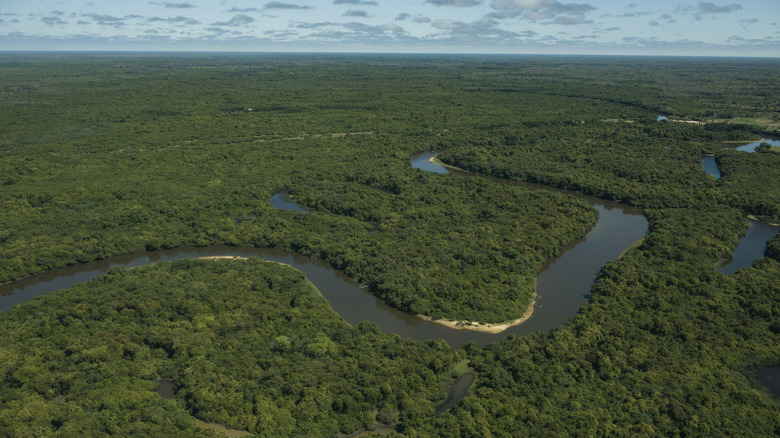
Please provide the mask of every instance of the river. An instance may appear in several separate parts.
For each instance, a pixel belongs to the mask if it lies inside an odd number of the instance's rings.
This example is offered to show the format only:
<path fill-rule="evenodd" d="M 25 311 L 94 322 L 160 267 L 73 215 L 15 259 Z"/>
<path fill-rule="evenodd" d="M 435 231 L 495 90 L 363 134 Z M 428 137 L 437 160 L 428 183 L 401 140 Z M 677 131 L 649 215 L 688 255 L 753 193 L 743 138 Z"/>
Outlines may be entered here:
<path fill-rule="evenodd" d="M 332 269 L 326 262 L 273 248 L 260 248 L 219 246 L 198 248 L 186 247 L 167 250 L 149 251 L 111 257 L 106 259 L 47 271 L 0 286 L 0 310 L 6 311 L 16 304 L 24 302 L 34 297 L 93 279 L 115 266 L 130 268 L 170 260 L 214 256 L 256 257 L 287 264 L 302 271 L 330 303 L 334 311 L 352 325 L 367 320 L 377 324 L 384 333 L 392 333 L 422 341 L 441 338 L 457 348 L 472 340 L 479 346 L 498 340 L 508 334 L 523 335 L 538 330 L 546 331 L 566 323 L 589 299 L 590 288 L 602 266 L 617 257 L 633 243 L 647 234 L 648 222 L 639 209 L 575 193 L 599 211 L 599 220 L 585 237 L 567 245 L 558 256 L 545 262 L 537 279 L 537 296 L 533 315 L 524 323 L 497 334 L 451 329 L 419 318 L 390 307 L 340 271 Z M 415 160 L 428 162 L 429 155 L 415 156 Z M 284 202 L 294 203 L 286 198 Z"/>
<path fill-rule="evenodd" d="M 13 305 L 24 302 L 36 296 L 91 280 L 104 273 L 113 266 L 134 267 L 170 260 L 214 256 L 257 257 L 276 262 L 286 263 L 302 271 L 330 303 L 331 307 L 348 322 L 353 325 L 365 320 L 376 323 L 384 333 L 392 333 L 422 341 L 440 338 L 457 348 L 472 340 L 480 346 L 499 339 L 509 333 L 521 335 L 537 330 L 548 330 L 566 323 L 588 301 L 590 288 L 602 265 L 618 257 L 628 247 L 647 233 L 647 222 L 640 210 L 613 202 L 583 196 L 599 213 L 599 220 L 584 238 L 567 245 L 558 255 L 544 264 L 537 280 L 537 296 L 533 315 L 524 323 L 497 334 L 447 328 L 392 308 L 364 289 L 342 272 L 332 269 L 326 262 L 277 249 L 219 246 L 199 248 L 188 247 L 123 255 L 44 272 L 0 286 L 0 310 L 6 311 Z M 278 194 L 273 201 L 289 209 L 301 209 L 291 201 Z"/>
<path fill-rule="evenodd" d="M 744 268 L 750 268 L 754 260 L 763 257 L 766 248 L 767 242 L 778 234 L 780 227 L 771 225 L 751 219 L 749 219 L 750 225 L 748 230 L 745 235 L 741 238 L 737 247 L 733 253 L 731 259 L 726 261 L 720 269 L 719 267 L 719 272 L 726 274 L 732 274 L 738 270 Z"/>

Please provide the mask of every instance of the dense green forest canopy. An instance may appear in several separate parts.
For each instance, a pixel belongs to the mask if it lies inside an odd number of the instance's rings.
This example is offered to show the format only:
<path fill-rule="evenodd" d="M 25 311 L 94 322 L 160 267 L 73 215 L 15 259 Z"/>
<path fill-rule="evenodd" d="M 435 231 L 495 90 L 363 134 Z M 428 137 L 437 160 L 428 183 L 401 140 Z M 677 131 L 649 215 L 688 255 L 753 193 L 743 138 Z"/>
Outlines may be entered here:
<path fill-rule="evenodd" d="M 201 419 L 271 436 L 329 436 L 370 426 L 375 422 L 396 424 L 400 408 L 412 404 L 423 415 L 432 413 L 437 400 L 443 399 L 458 355 L 443 343 L 424 344 L 381 333 L 368 322 L 353 328 L 339 318 L 299 271 L 256 260 L 195 260 L 168 263 L 131 270 L 117 268 L 98 280 L 43 297 L 2 315 L 0 330 L 4 343 L 1 351 L 5 364 L 12 364 L 0 396 L 5 402 L 0 410 L 0 433 L 11 435 L 33 432 L 38 436 L 53 435 L 147 434 L 194 435 L 198 432 L 190 413 Z M 154 391 L 163 377 L 175 382 L 176 401 L 164 400 Z"/>
<path fill-rule="evenodd" d="M 5 54 L 0 57 L 0 282 L 40 271 L 137 250 L 213 244 L 274 246 L 321 258 L 363 283 L 395 308 L 438 318 L 501 322 L 521 316 L 533 296 L 534 280 L 543 261 L 586 232 L 597 213 L 576 196 L 456 175 L 433 175 L 410 167 L 409 156 L 418 151 L 439 150 L 442 161 L 477 173 L 573 190 L 646 208 L 651 231 L 643 243 L 603 269 L 592 290 L 593 300 L 566 327 L 455 352 L 443 342 L 422 344 L 380 333 L 370 323 L 351 328 L 329 310 L 297 273 L 255 261 L 183 262 L 112 273 L 95 281 L 18 306 L 0 318 L 4 346 L 0 361 L 2 433 L 24 436 L 112 433 L 119 430 L 186 435 L 211 433 L 194 427 L 193 417 L 262 435 L 326 436 L 384 424 L 405 435 L 486 436 L 598 434 L 641 435 L 775 434 L 780 426 L 779 402 L 749 380 L 749 369 L 780 363 L 779 238 L 769 241 L 766 257 L 728 277 L 716 271 L 747 227 L 741 212 L 780 222 L 780 154 L 734 152 L 735 145 L 777 133 L 780 62 L 774 59 L 676 59 L 672 58 L 332 55 Z M 442 399 L 465 358 L 479 375 L 470 395 L 448 412 L 435 416 L 435 404 Z M 285 190 L 310 213 L 275 210 L 267 201 L 276 191 Z M 175 381 L 176 399 L 162 401 L 153 391 L 160 377 Z M 723 176 L 716 181 L 700 168 L 702 154 L 714 155 Z"/>

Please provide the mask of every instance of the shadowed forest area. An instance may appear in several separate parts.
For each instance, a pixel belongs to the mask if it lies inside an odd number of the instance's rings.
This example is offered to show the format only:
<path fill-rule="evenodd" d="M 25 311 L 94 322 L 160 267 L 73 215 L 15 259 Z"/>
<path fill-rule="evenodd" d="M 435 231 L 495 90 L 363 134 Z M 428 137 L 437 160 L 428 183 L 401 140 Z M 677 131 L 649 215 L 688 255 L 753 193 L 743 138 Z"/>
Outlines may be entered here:
<path fill-rule="evenodd" d="M 642 208 L 651 230 L 644 240 L 602 269 L 591 290 L 591 300 L 566 326 L 458 349 L 442 341 L 419 342 L 381 331 L 371 321 L 349 326 L 298 270 L 258 260 L 184 260 L 131 269 L 115 268 L 99 278 L 16 305 L 0 317 L 0 436 L 132 435 L 221 436 L 196 420 L 259 436 L 345 436 L 365 430 L 409 436 L 772 435 L 780 428 L 779 400 L 757 382 L 754 370 L 780 364 L 780 237 L 768 241 L 765 257 L 729 276 L 718 272 L 748 228 L 747 213 L 769 223 L 780 223 L 780 155 L 774 147 L 746 154 L 735 147 L 774 135 L 780 112 L 779 60 L 748 59 L 521 56 L 216 54 L 60 54 L 2 53 L 0 65 L 0 282 L 115 255 L 164 248 L 222 245 L 281 248 L 328 262 L 396 309 L 437 319 L 498 324 L 520 318 L 531 304 L 541 265 L 592 228 L 599 215 L 577 192 Z M 477 175 L 436 174 L 411 167 L 410 156 L 433 149 L 439 160 Z M 476 374 L 475 382 L 451 409 L 442 409 L 452 383 Z M 275 209 L 268 200 L 281 191 L 309 212 Z M 714 156 L 721 173 L 719 180 L 702 171 L 702 156 Z M 560 191 L 499 182 L 479 175 L 544 185 Z M 161 381 L 172 382 L 174 398 L 162 398 L 156 391 Z"/>

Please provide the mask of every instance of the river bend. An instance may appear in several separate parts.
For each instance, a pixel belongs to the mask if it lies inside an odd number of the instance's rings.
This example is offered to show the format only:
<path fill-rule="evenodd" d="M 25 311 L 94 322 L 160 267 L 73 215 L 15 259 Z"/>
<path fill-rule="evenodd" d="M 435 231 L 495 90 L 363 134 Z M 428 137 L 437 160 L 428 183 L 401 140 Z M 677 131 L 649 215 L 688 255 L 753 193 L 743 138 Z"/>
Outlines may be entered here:
<path fill-rule="evenodd" d="M 628 247 L 647 233 L 649 225 L 640 210 L 613 202 L 575 194 L 587 200 L 599 213 L 598 221 L 585 237 L 569 244 L 561 250 L 560 255 L 545 262 L 537 279 L 537 294 L 533 315 L 524 323 L 497 334 L 451 329 L 392 308 L 364 289 L 342 272 L 331 268 L 326 262 L 277 249 L 221 246 L 197 248 L 188 247 L 166 250 L 140 252 L 62 268 L 37 274 L 0 286 L 0 310 L 6 311 L 16 304 L 24 302 L 34 297 L 96 278 L 115 266 L 134 267 L 170 260 L 216 256 L 258 257 L 266 260 L 288 264 L 304 272 L 310 281 L 318 288 L 334 310 L 348 322 L 353 325 L 365 320 L 376 323 L 384 333 L 392 333 L 422 341 L 441 338 L 454 347 L 460 347 L 470 340 L 481 346 L 510 334 L 523 335 L 538 330 L 546 331 L 566 323 L 588 300 L 591 286 L 602 266 L 617 257 Z M 446 168 L 428 162 L 433 153 L 414 156 L 413 163 L 416 168 L 420 161 L 430 164 L 425 170 L 446 174 Z M 294 208 L 292 201 L 277 194 L 274 202 L 290 203 L 286 208 Z"/>

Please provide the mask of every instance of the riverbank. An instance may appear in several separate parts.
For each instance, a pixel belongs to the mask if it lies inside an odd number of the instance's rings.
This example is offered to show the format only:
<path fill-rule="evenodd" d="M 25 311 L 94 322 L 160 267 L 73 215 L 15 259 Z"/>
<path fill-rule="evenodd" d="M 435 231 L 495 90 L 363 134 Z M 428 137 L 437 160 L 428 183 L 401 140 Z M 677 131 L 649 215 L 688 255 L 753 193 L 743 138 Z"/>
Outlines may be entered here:
<path fill-rule="evenodd" d="M 535 296 L 523 316 L 515 320 L 503 323 L 481 323 L 462 320 L 446 320 L 442 319 L 436 320 L 430 317 L 423 315 L 416 315 L 417 317 L 426 321 L 453 329 L 460 330 L 468 330 L 494 334 L 500 333 L 510 328 L 521 324 L 529 319 L 533 314 L 535 302 Z"/>
<path fill-rule="evenodd" d="M 195 259 L 208 260 L 228 259 L 237 260 L 248 260 L 248 258 L 247 257 L 237 256 L 229 256 L 225 255 L 227 256 L 209 256 L 199 257 Z"/>
<path fill-rule="evenodd" d="M 443 162 L 436 158 L 438 154 L 433 156 L 428 160 L 431 164 L 435 164 L 443 167 L 465 172 L 469 172 L 464 169 L 463 169 L 443 163 Z"/>
<path fill-rule="evenodd" d="M 764 221 L 760 219 L 756 216 L 748 213 L 747 218 L 749 219 L 758 222 L 762 222 L 770 226 L 776 227 L 780 227 L 780 223 L 765 221 Z"/>
<path fill-rule="evenodd" d="M 629 250 L 639 247 L 644 241 L 646 237 L 645 235 L 634 242 L 628 247 L 619 254 L 616 260 L 618 260 L 622 258 Z"/>

